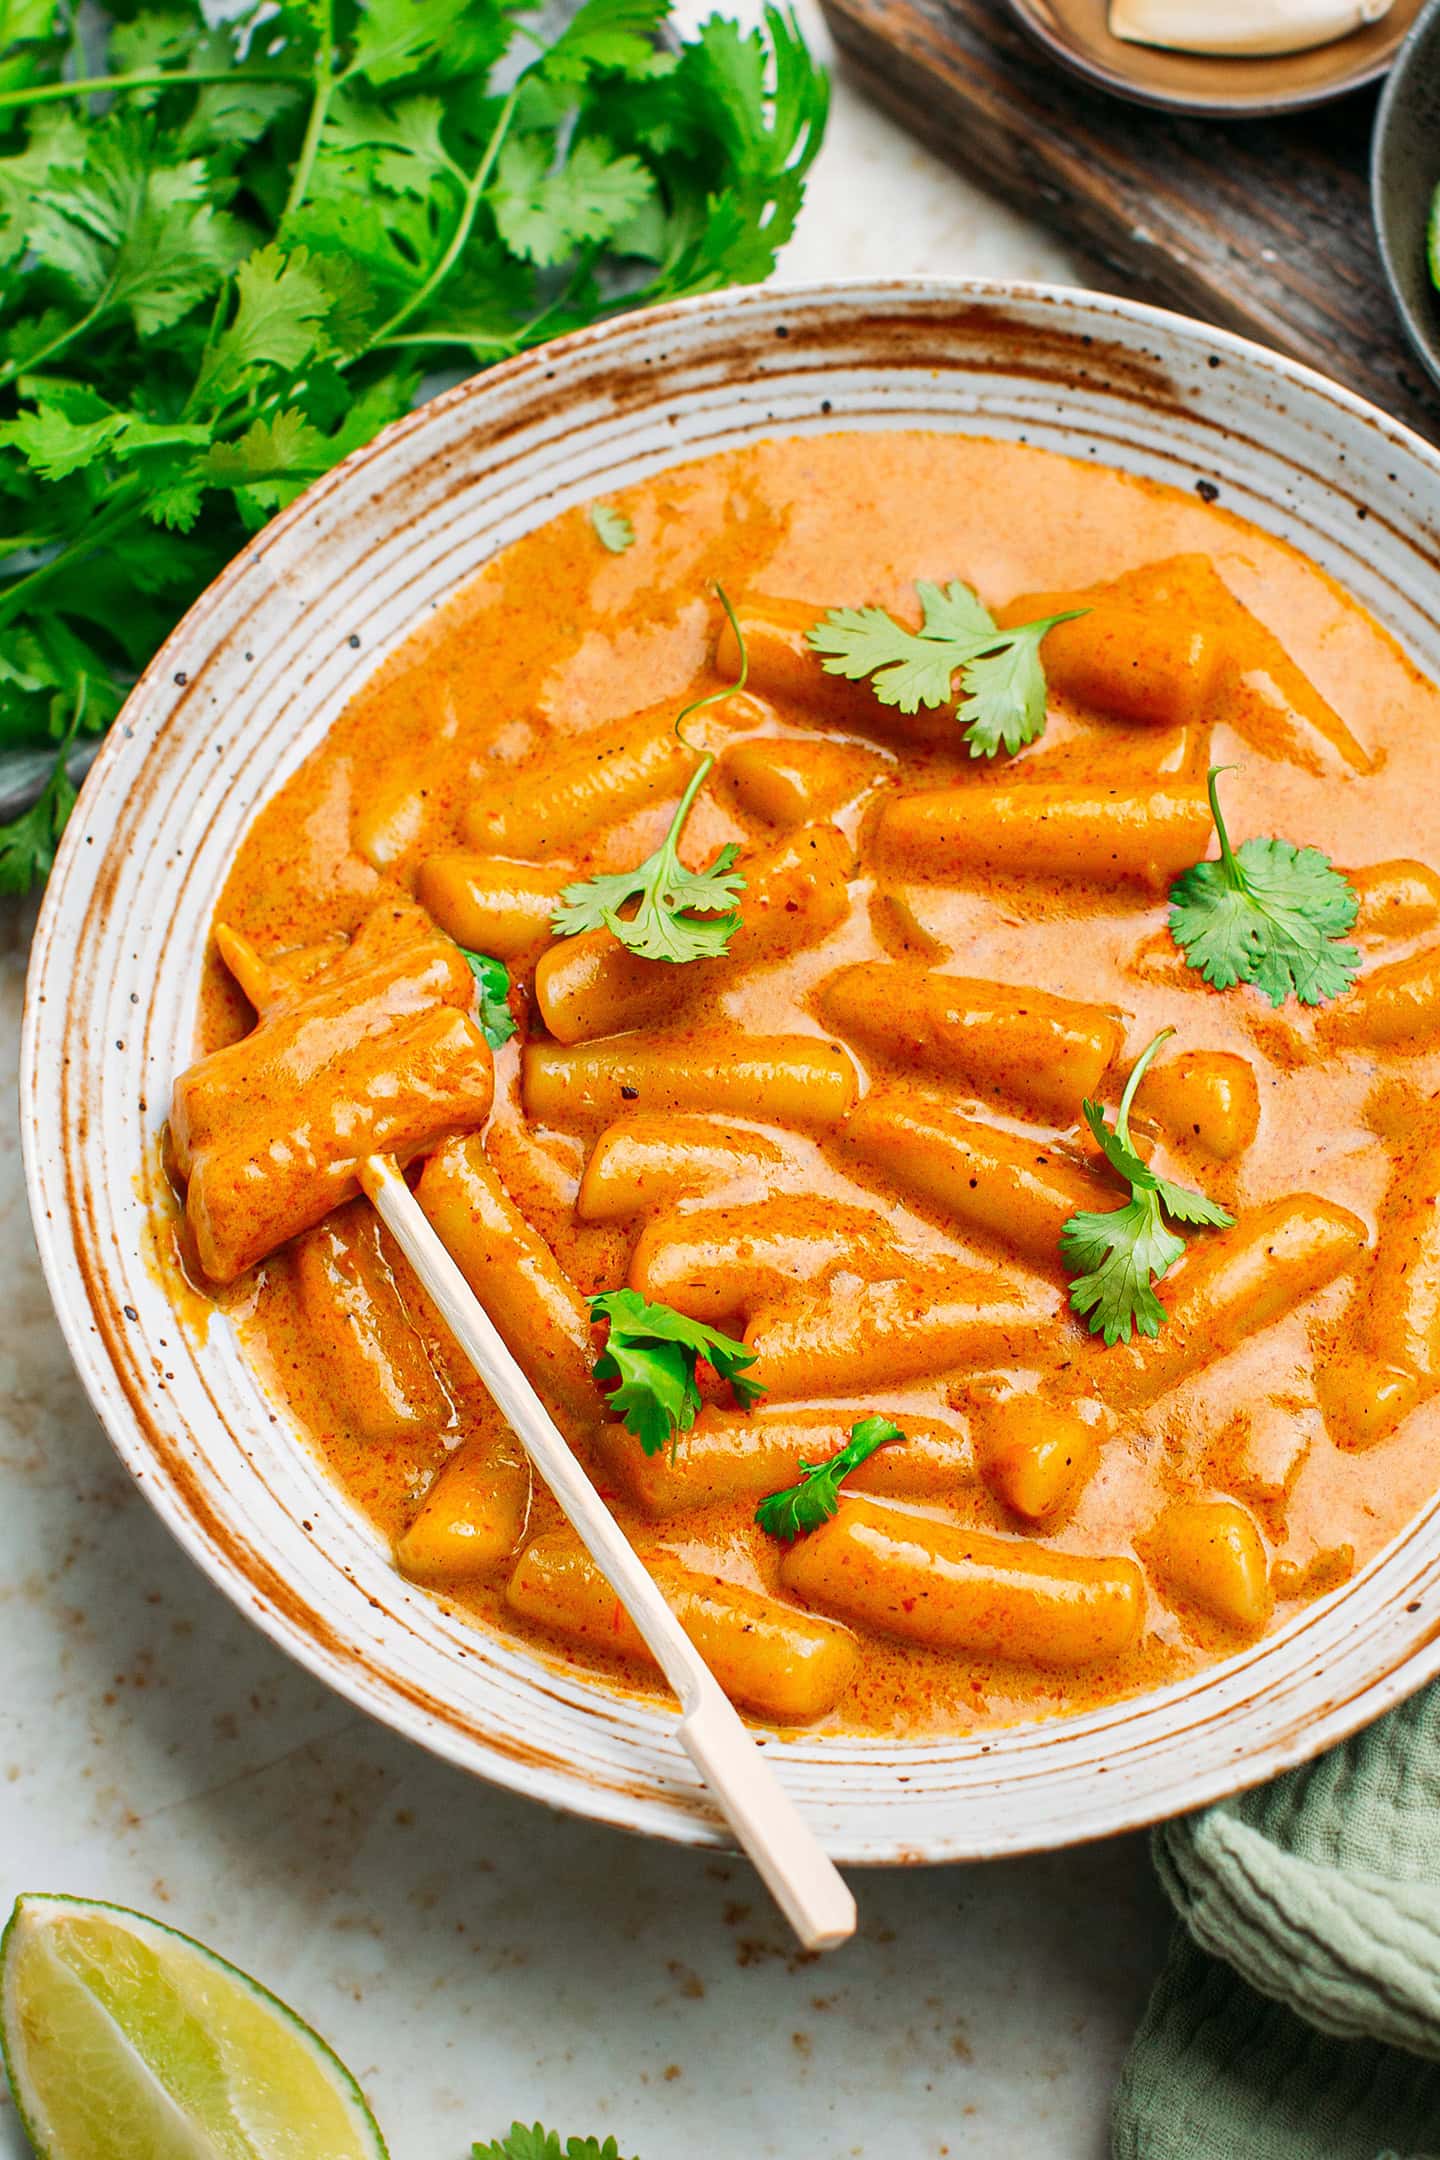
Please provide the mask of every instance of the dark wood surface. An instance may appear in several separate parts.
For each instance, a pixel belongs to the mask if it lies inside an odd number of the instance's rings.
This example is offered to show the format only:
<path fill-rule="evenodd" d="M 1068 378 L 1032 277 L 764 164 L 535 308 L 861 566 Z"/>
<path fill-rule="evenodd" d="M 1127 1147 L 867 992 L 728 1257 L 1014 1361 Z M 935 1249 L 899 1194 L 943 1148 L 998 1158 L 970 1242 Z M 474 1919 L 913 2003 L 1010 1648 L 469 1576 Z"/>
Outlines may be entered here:
<path fill-rule="evenodd" d="M 1209 319 L 1309 362 L 1439 441 L 1440 402 L 1399 329 L 1380 266 L 1369 208 L 1368 156 L 1375 97 L 1366 93 L 1306 115 L 1223 123 L 1168 115 L 1115 100 L 1063 72 L 1028 38 L 1002 0 L 821 0 L 850 74 L 914 133 L 1006 203 L 1051 225 L 1086 261 L 1095 283 Z"/>

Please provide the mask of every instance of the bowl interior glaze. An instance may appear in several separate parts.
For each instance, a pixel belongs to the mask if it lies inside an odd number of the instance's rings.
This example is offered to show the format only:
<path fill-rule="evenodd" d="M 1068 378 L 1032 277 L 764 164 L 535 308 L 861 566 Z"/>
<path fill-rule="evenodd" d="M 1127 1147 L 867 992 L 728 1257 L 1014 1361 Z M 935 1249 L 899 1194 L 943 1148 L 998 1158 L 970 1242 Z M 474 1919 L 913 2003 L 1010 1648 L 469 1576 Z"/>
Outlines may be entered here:
<path fill-rule="evenodd" d="M 23 1059 L 23 1125 L 33 1213 L 50 1287 L 79 1370 L 120 1454 L 188 1552 L 274 1639 L 361 1707 L 468 1769 L 552 1803 L 681 1842 L 724 1842 L 664 1710 L 480 1632 L 395 1574 L 379 1541 L 277 1419 L 224 1320 L 205 1315 L 156 1261 L 152 1222 L 165 1197 L 158 1144 L 173 1075 L 190 1058 L 206 930 L 227 866 L 255 811 L 316 744 L 367 673 L 494 550 L 563 509 L 679 462 L 777 433 L 921 426 L 1018 438 L 1189 488 L 1203 482 L 1228 507 L 1298 544 L 1380 617 L 1428 672 L 1440 676 L 1440 630 L 1433 608 L 1440 528 L 1440 455 L 1350 395 L 1286 360 L 1213 330 L 1120 299 L 1016 285 L 919 282 L 724 293 L 586 331 L 478 377 L 403 420 L 315 486 L 250 544 L 179 626 L 133 694 L 84 788 L 45 901 L 32 958 Z M 1355 1729 L 1440 1669 L 1440 1500 L 1349 1584 L 1242 1654 L 1170 1688 L 1078 1718 L 923 1744 L 813 1736 L 774 1741 L 782 1774 L 836 1856 L 863 1863 L 953 1860 L 1055 1846 L 1158 1819 L 1272 1774 Z"/>

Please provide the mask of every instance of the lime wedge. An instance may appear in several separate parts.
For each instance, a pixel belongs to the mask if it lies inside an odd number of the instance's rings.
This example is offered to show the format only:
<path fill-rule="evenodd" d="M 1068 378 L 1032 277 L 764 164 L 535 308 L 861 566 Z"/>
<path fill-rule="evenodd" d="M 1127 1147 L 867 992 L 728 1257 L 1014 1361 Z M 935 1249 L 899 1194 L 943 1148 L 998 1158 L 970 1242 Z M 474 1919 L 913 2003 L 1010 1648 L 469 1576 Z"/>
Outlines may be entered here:
<path fill-rule="evenodd" d="M 1427 232 L 1427 257 L 1430 274 L 1435 286 L 1440 289 L 1440 185 L 1437 185 L 1431 201 Z"/>
<path fill-rule="evenodd" d="M 18 1899 L 0 1947 L 0 2034 L 13 2098 L 39 2160 L 385 2160 L 385 2143 L 356 2083 L 326 2044 L 276 1997 L 196 1941 L 123 1908 L 66 1898 L 28 1895 Z"/>

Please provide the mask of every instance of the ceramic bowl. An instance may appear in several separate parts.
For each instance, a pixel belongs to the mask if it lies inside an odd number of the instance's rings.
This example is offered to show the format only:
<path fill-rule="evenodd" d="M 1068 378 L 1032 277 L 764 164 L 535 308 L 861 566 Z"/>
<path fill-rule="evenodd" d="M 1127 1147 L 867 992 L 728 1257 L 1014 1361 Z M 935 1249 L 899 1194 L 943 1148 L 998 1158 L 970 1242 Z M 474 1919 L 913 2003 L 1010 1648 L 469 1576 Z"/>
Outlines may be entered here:
<path fill-rule="evenodd" d="M 1387 281 L 1410 342 L 1436 382 L 1440 384 L 1440 297 L 1430 271 L 1427 242 L 1431 206 L 1440 187 L 1440 0 L 1430 0 L 1398 57 L 1377 113 L 1372 154 L 1372 200 L 1377 234 Z"/>
<path fill-rule="evenodd" d="M 612 322 L 493 369 L 417 411 L 325 478 L 248 545 L 167 641 L 106 741 L 66 834 L 35 939 L 23 1047 L 23 1121 L 31 1204 L 48 1281 L 76 1363 L 120 1455 L 188 1552 L 272 1638 L 366 1711 L 473 1772 L 563 1807 L 692 1844 L 724 1840 L 664 1708 L 611 1690 L 545 1655 L 488 1637 L 395 1574 L 378 1539 L 277 1417 L 224 1320 L 204 1316 L 157 1263 L 150 1226 L 163 1197 L 158 1144 L 174 1073 L 191 1058 L 205 933 L 227 866 L 258 808 L 296 768 L 382 657 L 495 550 L 561 510 L 682 461 L 778 433 L 919 426 L 1018 438 L 1204 491 L 1302 548 L 1379 616 L 1429 673 L 1440 676 L 1440 627 L 1433 606 L 1440 542 L 1440 454 L 1372 408 L 1293 362 L 1214 330 L 1117 298 L 1020 285 L 916 282 L 727 293 Z M 804 1735 L 771 1743 L 783 1777 L 835 1856 L 859 1862 L 938 1862 L 1057 1846 L 1145 1823 L 1225 1794 L 1307 1757 L 1374 1717 L 1440 1669 L 1440 1498 L 1354 1580 L 1260 1643 L 1184 1683 L 1080 1717 L 922 1744 Z"/>
<path fill-rule="evenodd" d="M 1232 119 L 1304 110 L 1337 99 L 1379 79 L 1385 73 L 1420 10 L 1423 0 L 1395 0 L 1383 20 L 1327 45 L 1291 54 L 1233 57 L 1187 53 L 1140 45 L 1113 36 L 1109 29 L 1109 0 L 1008 0 L 1014 14 L 1055 59 L 1095 85 L 1127 99 L 1180 113 Z"/>

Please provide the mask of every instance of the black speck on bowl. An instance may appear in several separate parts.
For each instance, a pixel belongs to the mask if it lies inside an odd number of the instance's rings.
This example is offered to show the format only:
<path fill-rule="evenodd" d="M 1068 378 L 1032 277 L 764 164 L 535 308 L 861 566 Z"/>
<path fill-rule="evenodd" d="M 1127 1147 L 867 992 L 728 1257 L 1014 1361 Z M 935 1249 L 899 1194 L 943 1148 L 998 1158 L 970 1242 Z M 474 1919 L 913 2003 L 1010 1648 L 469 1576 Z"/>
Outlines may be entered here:
<path fill-rule="evenodd" d="M 1372 157 L 1372 199 L 1381 255 L 1389 286 L 1411 343 L 1436 381 L 1440 383 L 1440 295 L 1431 278 L 1427 256 L 1427 226 L 1440 175 L 1440 0 L 1430 0 L 1398 54 L 1377 114 Z"/>

